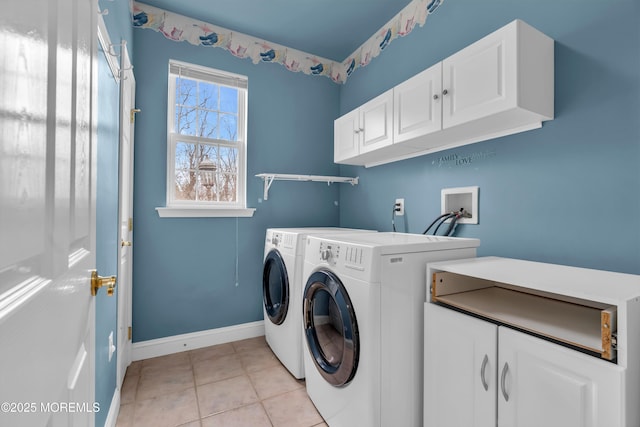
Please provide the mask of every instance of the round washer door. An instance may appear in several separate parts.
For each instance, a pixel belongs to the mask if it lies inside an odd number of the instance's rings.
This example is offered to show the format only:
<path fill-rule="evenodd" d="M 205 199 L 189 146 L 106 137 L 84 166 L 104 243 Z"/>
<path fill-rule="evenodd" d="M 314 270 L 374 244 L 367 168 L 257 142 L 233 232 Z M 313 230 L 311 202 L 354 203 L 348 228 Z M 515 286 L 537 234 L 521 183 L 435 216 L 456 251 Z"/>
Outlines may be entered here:
<path fill-rule="evenodd" d="M 345 287 L 337 276 L 329 270 L 319 270 L 310 276 L 305 286 L 303 308 L 304 330 L 305 338 L 315 366 L 324 379 L 334 386 L 339 387 L 347 385 L 353 378 L 356 372 L 358 364 L 360 347 L 357 321 L 351 301 Z"/>
<path fill-rule="evenodd" d="M 278 250 L 274 249 L 269 252 L 264 261 L 263 274 L 263 301 L 265 310 L 268 317 L 271 322 L 277 325 L 282 324 L 286 317 L 288 309 L 290 295 L 288 275 L 284 261 Z"/>

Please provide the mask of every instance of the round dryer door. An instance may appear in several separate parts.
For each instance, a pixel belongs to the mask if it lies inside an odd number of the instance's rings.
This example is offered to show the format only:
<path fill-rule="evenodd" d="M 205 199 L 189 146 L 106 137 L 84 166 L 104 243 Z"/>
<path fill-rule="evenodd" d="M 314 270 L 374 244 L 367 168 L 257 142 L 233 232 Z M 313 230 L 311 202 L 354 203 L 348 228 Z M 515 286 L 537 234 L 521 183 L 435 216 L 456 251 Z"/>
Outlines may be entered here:
<path fill-rule="evenodd" d="M 310 276 L 305 286 L 303 307 L 304 325 L 304 332 L 307 344 L 316 368 L 326 381 L 337 387 L 347 385 L 353 378 L 356 372 L 359 358 L 359 338 L 357 322 L 351 301 L 344 286 L 336 275 L 327 270 L 319 270 Z"/>
<path fill-rule="evenodd" d="M 263 276 L 263 301 L 265 310 L 268 317 L 271 322 L 278 325 L 283 323 L 286 317 L 289 303 L 289 283 L 288 276 L 285 264 L 279 251 L 274 249 L 270 251 L 264 261 Z"/>

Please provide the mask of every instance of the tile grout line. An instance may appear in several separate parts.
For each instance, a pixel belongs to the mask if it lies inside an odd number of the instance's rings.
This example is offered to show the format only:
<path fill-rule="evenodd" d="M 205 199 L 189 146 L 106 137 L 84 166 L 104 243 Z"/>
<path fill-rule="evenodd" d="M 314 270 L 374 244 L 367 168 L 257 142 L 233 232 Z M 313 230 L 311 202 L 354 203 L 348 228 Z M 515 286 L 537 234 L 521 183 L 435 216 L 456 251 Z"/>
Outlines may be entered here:
<path fill-rule="evenodd" d="M 255 384 L 246 368 L 242 362 L 241 363 L 241 364 L 246 375 L 258 399 L 257 403 L 259 403 L 267 418 L 271 426 L 271 427 L 275 427 L 275 425 L 269 413 L 266 409 L 263 403 L 264 399 L 262 399 L 259 395 L 258 391 Z"/>
<path fill-rule="evenodd" d="M 188 356 L 191 368 L 192 374 L 194 391 L 195 397 L 198 416 L 197 420 L 200 426 L 201 427 L 202 425 L 202 419 L 203 419 L 200 407 L 199 397 L 197 383 L 195 373 L 195 369 L 193 360 L 192 355 L 192 351 L 188 351 Z"/>

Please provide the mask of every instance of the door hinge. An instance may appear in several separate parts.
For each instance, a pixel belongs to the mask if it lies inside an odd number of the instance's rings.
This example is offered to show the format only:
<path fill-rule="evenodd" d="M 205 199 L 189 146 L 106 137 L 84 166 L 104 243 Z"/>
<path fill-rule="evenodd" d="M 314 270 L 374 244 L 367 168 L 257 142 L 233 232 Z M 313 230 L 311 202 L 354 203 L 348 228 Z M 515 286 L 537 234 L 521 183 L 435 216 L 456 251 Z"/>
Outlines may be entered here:
<path fill-rule="evenodd" d="M 135 114 L 141 112 L 141 110 L 137 108 L 132 108 L 130 111 L 130 123 L 134 123 L 135 121 Z"/>
<path fill-rule="evenodd" d="M 133 219 L 130 217 L 128 220 L 128 227 L 129 231 L 132 231 L 133 229 Z"/>
<path fill-rule="evenodd" d="M 131 341 L 132 339 L 132 328 L 130 325 L 128 328 L 128 340 Z"/>

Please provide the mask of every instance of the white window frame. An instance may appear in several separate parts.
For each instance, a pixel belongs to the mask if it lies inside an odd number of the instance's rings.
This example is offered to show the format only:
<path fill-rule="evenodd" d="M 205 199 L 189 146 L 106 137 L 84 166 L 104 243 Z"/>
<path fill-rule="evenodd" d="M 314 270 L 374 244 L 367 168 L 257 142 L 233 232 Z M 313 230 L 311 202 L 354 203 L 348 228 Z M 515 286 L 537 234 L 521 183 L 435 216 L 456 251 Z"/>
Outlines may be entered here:
<path fill-rule="evenodd" d="M 174 60 L 170 60 L 168 69 L 167 140 L 167 164 L 166 207 L 160 207 L 156 209 L 160 217 L 248 217 L 253 215 L 255 209 L 246 207 L 247 154 L 248 79 L 244 76 L 206 67 Z M 175 133 L 175 111 L 176 69 L 183 76 L 190 79 L 231 87 L 238 89 L 238 133 L 236 142 L 231 142 Z M 238 151 L 237 192 L 235 202 L 176 200 L 175 195 L 175 164 L 176 146 L 178 142 L 197 143 L 203 143 L 213 145 L 235 147 Z"/>

